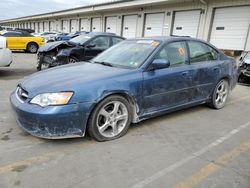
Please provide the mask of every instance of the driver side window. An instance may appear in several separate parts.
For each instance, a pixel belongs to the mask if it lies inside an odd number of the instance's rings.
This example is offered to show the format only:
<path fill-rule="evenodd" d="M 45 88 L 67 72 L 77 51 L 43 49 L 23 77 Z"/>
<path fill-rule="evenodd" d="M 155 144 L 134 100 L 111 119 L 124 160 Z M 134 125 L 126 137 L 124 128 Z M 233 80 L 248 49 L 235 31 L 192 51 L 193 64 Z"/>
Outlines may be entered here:
<path fill-rule="evenodd" d="M 101 36 L 102 37 L 97 37 L 91 41 L 89 45 L 92 45 L 96 46 L 93 48 L 98 48 L 105 49 L 109 48 L 109 37 Z"/>
<path fill-rule="evenodd" d="M 170 62 L 170 66 L 172 67 L 175 66 L 179 66 L 185 64 L 189 63 L 188 62 L 187 50 L 185 42 L 171 42 L 173 43 L 166 44 L 156 56 L 155 59 L 164 59 Z"/>

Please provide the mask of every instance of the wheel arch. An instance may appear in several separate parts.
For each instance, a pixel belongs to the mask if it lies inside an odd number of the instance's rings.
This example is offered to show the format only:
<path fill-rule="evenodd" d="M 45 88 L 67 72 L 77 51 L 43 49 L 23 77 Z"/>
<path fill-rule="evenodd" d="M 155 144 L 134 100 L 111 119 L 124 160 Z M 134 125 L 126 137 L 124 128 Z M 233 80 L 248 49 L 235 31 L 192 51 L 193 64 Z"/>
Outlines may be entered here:
<path fill-rule="evenodd" d="M 90 112 L 89 115 L 87 122 L 89 122 L 90 117 L 93 112 L 99 103 L 106 99 L 106 98 L 111 96 L 118 95 L 124 98 L 128 101 L 131 106 L 132 110 L 132 123 L 136 123 L 139 122 L 138 111 L 139 113 L 139 107 L 135 98 L 136 97 L 134 97 L 127 92 L 125 91 L 114 91 L 112 92 L 108 92 L 103 94 L 95 103 L 92 107 Z"/>
<path fill-rule="evenodd" d="M 38 49 L 39 47 L 39 46 L 37 42 L 33 41 L 29 41 L 26 45 L 26 50 L 28 50 L 28 46 L 31 44 L 33 44 L 37 45 Z"/>

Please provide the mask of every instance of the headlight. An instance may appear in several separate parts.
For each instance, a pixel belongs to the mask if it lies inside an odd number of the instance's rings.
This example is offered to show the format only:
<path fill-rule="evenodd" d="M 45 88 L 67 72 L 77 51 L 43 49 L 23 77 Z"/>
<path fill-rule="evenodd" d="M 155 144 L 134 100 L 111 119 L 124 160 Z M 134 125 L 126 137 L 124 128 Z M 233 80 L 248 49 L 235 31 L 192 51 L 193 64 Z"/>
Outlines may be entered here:
<path fill-rule="evenodd" d="M 73 92 L 62 92 L 58 93 L 48 93 L 40 94 L 34 97 L 30 102 L 30 103 L 40 105 L 38 106 L 44 107 L 52 105 L 63 105 L 68 104 L 68 103 L 71 98 L 73 94 Z"/>

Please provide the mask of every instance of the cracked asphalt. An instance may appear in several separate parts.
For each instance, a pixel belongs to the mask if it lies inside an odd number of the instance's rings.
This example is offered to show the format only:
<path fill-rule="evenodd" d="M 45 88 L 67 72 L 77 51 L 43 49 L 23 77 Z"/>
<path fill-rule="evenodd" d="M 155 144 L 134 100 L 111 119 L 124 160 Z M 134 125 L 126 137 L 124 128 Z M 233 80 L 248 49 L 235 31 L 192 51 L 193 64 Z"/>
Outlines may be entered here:
<path fill-rule="evenodd" d="M 34 137 L 26 133 L 17 126 L 9 104 L 9 95 L 20 81 L 36 71 L 36 55 L 19 52 L 13 54 L 14 61 L 10 68 L 0 68 L 0 188 L 11 188 L 15 187 L 30 188 L 58 187 L 63 188 L 79 187 L 94 188 L 129 188 L 150 187 L 154 188 L 183 187 L 220 188 L 250 188 L 250 87 L 246 85 L 238 85 L 232 93 L 225 108 L 221 110 L 213 110 L 203 105 L 151 119 L 131 126 L 128 133 L 123 137 L 114 141 L 99 143 L 88 137 L 83 138 L 60 140 L 47 140 Z"/>

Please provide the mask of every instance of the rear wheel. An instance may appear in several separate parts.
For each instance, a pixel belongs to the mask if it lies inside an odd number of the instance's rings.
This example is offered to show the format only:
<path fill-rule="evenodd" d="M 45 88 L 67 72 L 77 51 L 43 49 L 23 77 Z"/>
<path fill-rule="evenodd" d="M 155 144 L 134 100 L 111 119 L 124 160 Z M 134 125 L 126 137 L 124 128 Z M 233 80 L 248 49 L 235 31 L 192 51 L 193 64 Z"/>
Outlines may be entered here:
<path fill-rule="evenodd" d="M 212 108 L 216 109 L 220 109 L 224 107 L 227 101 L 229 93 L 229 84 L 227 80 L 224 79 L 220 81 L 215 88 L 212 96 L 211 102 L 209 104 Z"/>
<path fill-rule="evenodd" d="M 38 50 L 38 45 L 35 43 L 29 43 L 27 46 L 27 51 L 30 53 L 36 53 Z"/>
<path fill-rule="evenodd" d="M 131 122 L 131 107 L 128 101 L 122 97 L 118 95 L 116 95 L 108 97 L 98 104 L 97 106 L 92 113 L 88 123 L 88 132 L 91 137 L 98 141 L 107 141 L 116 139 L 126 134 Z"/>

